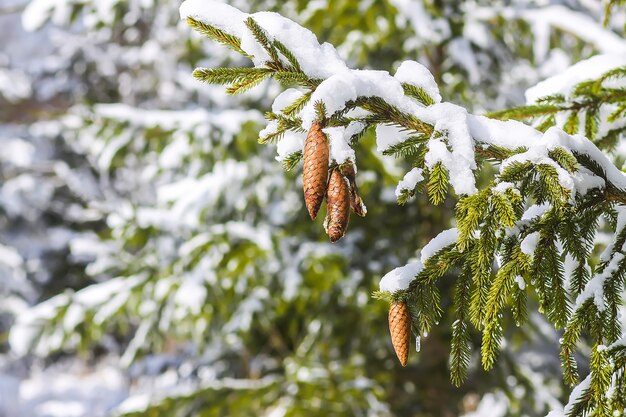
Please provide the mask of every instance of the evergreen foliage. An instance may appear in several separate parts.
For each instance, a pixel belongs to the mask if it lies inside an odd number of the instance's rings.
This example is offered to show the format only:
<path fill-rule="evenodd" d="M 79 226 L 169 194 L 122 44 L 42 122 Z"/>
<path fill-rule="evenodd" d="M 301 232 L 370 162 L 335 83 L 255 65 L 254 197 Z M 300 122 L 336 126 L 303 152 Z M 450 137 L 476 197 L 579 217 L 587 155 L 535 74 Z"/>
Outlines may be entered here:
<path fill-rule="evenodd" d="M 271 68 L 252 68 L 231 50 L 245 56 L 248 47 L 225 29 L 191 21 L 201 36 L 188 37 L 184 22 L 176 24 L 178 2 L 127 0 L 114 2 L 29 0 L 39 24 L 50 18 L 55 30 L 39 34 L 60 46 L 56 54 L 37 56 L 28 66 L 8 74 L 12 85 L 22 70 L 33 76 L 33 103 L 13 102 L 0 82 L 0 122 L 23 123 L 19 130 L 0 128 L 3 146 L 8 137 L 10 152 L 0 153 L 0 251 L 16 248 L 24 260 L 14 268 L 33 287 L 24 295 L 0 284 L 0 295 L 11 294 L 0 309 L 0 380 L 14 359 L 26 364 L 31 388 L 45 369 L 58 370 L 69 363 L 85 382 L 101 362 L 114 364 L 124 391 L 114 400 L 122 406 L 106 413 L 140 416 L 167 415 L 460 415 L 491 404 L 489 412 L 505 405 L 507 416 L 542 415 L 567 400 L 558 370 L 555 331 L 547 329 L 538 313 L 532 270 L 521 277 L 502 276 L 500 294 L 510 294 L 500 318 L 503 346 L 490 373 L 481 370 L 479 325 L 498 267 L 518 256 L 531 263 L 542 252 L 519 254 L 522 240 L 545 229 L 537 247 L 550 244 L 550 233 L 559 233 L 555 246 L 561 260 L 570 311 L 598 267 L 607 232 L 618 227 L 619 189 L 592 188 L 571 207 L 565 204 L 556 229 L 547 230 L 550 214 L 528 218 L 517 212 L 515 188 L 497 184 L 519 183 L 523 209 L 535 202 L 535 193 L 549 203 L 551 197 L 539 182 L 554 182 L 554 170 L 604 177 L 604 166 L 588 155 L 556 147 L 547 154 L 552 161 L 541 176 L 533 161 L 509 161 L 494 181 L 494 166 L 533 147 L 530 139 L 517 148 L 479 143 L 475 147 L 478 194 L 452 196 L 454 171 L 443 168 L 433 180 L 432 168 L 420 170 L 422 179 L 395 192 L 404 207 L 394 205 L 393 191 L 404 170 L 425 166 L 433 131 L 449 150 L 454 145 L 445 129 L 395 109 L 377 97 L 360 98 L 325 119 L 328 127 L 364 126 L 349 138 L 359 162 L 358 183 L 369 210 L 367 219 L 352 218 L 348 235 L 338 246 L 323 242 L 321 224 L 305 222 L 296 172 L 283 173 L 271 148 L 255 146 L 259 120 L 279 86 L 261 81 L 266 71 L 286 87 L 295 87 L 301 94 L 266 115 L 278 128 L 265 130 L 258 142 L 284 145 L 303 132 L 301 114 L 324 79 L 309 76 L 292 51 L 263 24 L 244 26 L 269 38 L 259 49 L 281 62 Z M 395 68 L 406 57 L 415 57 L 430 69 L 444 97 L 479 111 L 519 103 L 524 89 L 576 61 L 608 49 L 591 37 L 603 9 L 588 1 L 524 2 L 398 0 L 246 1 L 226 2 L 244 9 L 280 11 L 338 47 L 339 54 L 355 65 L 378 69 Z M 463 238 L 432 255 L 406 291 L 376 293 L 384 300 L 410 302 L 414 336 L 422 335 L 421 354 L 412 353 L 407 370 L 396 365 L 384 323 L 386 303 L 366 302 L 380 275 L 417 254 L 415 249 L 455 222 Z M 579 341 L 560 354 L 584 380 L 593 343 L 581 312 Z M 225 97 L 217 87 L 194 82 L 189 75 L 194 67 L 219 67 L 232 94 L 256 89 L 248 96 Z M 379 126 L 395 127 L 407 137 L 378 153 L 373 132 Z M 401 82 L 406 96 L 429 107 L 439 100 L 417 84 Z M 37 145 L 37 159 L 30 164 L 11 149 L 16 136 Z M 590 389 L 576 391 L 575 414 L 595 407 Z M 624 349 L 617 344 L 604 350 L 615 370 L 624 369 Z M 296 171 L 302 154 L 288 147 L 280 159 L 284 167 Z M 581 31 L 559 25 L 573 15 L 589 18 Z M 50 391 L 42 391 L 37 400 L 58 402 L 57 379 L 51 379 Z M 41 157 L 40 140 L 57 147 L 55 158 Z M 483 275 L 480 297 L 474 299 L 476 270 Z M 612 396 L 623 399 L 624 385 L 618 377 Z M 6 275 L 6 256 L 0 256 L 0 282 Z M 544 308 L 549 310 L 551 290 L 543 287 Z M 85 415 L 98 415 L 98 404 L 85 406 Z M 501 234 L 500 224 L 514 218 L 515 225 Z M 428 199 L 436 189 L 441 202 L 435 208 Z M 29 399 L 35 416 L 47 409 Z M 39 258 L 31 249 L 46 239 Z M 621 30 L 619 14 L 608 32 Z M 4 17 L 10 28 L 18 19 L 12 15 Z M 237 71 L 255 75 L 250 79 L 237 78 Z M 478 245 L 489 232 L 494 241 Z M 490 225 L 482 221 L 488 216 L 499 216 Z M 229 111 L 234 106 L 258 110 Z M 10 35 L 6 50 L 15 49 Z M 550 123 L 562 123 L 557 113 Z"/>
<path fill-rule="evenodd" d="M 533 104 L 490 113 L 490 117 L 506 120 L 511 119 L 533 121 L 539 130 L 545 130 L 552 126 L 561 126 L 568 134 L 582 134 L 597 145 L 601 150 L 612 151 L 618 143 L 619 139 L 626 129 L 617 122 L 626 116 L 626 88 L 610 86 L 611 82 L 622 79 L 626 76 L 626 67 L 620 67 L 608 71 L 595 80 L 585 81 L 577 85 L 567 97 L 562 94 L 558 94 L 542 97 L 537 100 L 538 104 Z M 609 129 L 603 134 L 599 133 L 599 123 L 618 126 Z M 611 106 L 612 111 L 603 116 L 600 110 L 604 106 Z M 557 123 L 557 115 L 562 122 Z"/>
<path fill-rule="evenodd" d="M 471 195 L 459 195 L 456 210 L 458 237 L 455 244 L 443 247 L 430 257 L 408 287 L 389 294 L 378 292 L 376 296 L 391 302 L 403 301 L 409 304 L 414 335 L 429 333 L 442 317 L 439 281 L 448 270 L 457 271 L 453 303 L 456 319 L 452 325 L 450 360 L 450 377 L 457 386 L 465 380 L 471 355 L 471 327 L 482 333 L 481 352 L 483 369 L 490 370 L 495 364 L 503 342 L 507 309 L 511 311 L 515 323 L 519 326 L 527 322 L 529 297 L 538 300 L 538 310 L 558 329 L 564 330 L 561 346 L 561 359 L 565 381 L 571 385 L 579 383 L 574 355 L 585 330 L 592 345 L 589 361 L 590 375 L 577 390 L 581 395 L 566 408 L 568 416 L 585 415 L 609 416 L 624 409 L 624 396 L 615 395 L 626 383 L 623 369 L 614 366 L 623 358 L 623 345 L 618 310 L 625 284 L 626 260 L 623 250 L 626 240 L 626 190 L 611 182 L 604 166 L 589 154 L 562 146 L 551 146 L 543 159 L 518 159 L 529 150 L 523 147 L 503 148 L 488 142 L 477 146 L 478 161 L 502 162 L 502 170 L 486 187 Z M 430 201 L 435 205 L 443 203 L 448 194 L 450 175 L 441 161 L 427 169 L 423 155 L 428 137 L 448 143 L 447 133 L 373 94 L 359 97 L 328 117 L 328 126 L 346 126 L 358 120 L 366 129 L 378 125 L 392 125 L 410 133 L 409 138 L 386 149 L 385 154 L 408 159 L 417 167 L 426 169 L 428 175 L 427 188 Z M 555 115 L 565 112 L 569 115 L 563 127 L 571 135 L 580 132 L 600 146 L 610 150 L 613 144 L 606 136 L 598 138 L 599 108 L 606 103 L 624 103 L 607 118 L 614 122 L 625 114 L 626 94 L 623 89 L 606 86 L 607 81 L 624 77 L 626 69 L 620 68 L 608 72 L 598 79 L 577 85 L 571 96 L 555 95 L 543 98 L 537 104 L 492 113 L 490 117 L 505 119 L 535 119 L 538 131 L 546 131 L 557 123 Z M 283 73 L 291 74 L 288 80 L 306 89 L 307 100 L 324 80 L 309 78 L 284 45 L 279 46 L 251 16 L 245 24 L 270 58 L 258 71 L 284 82 Z M 591 251 L 600 217 L 613 218 L 618 214 L 617 226 L 613 221 L 614 240 L 596 266 Z M 565 186 L 561 178 L 564 172 L 574 175 L 583 169 L 594 174 L 606 184 L 604 188 L 596 186 L 595 194 L 581 193 Z M 288 116 L 269 114 L 268 120 L 279 120 L 279 132 L 301 129 L 301 120 L 295 116 L 303 106 L 303 100 L 291 104 Z M 404 93 L 427 107 L 436 103 L 424 88 L 403 84 Z M 243 69 L 228 69 L 225 74 L 238 74 L 256 85 L 256 72 Z M 205 70 L 214 77 L 205 81 L 242 82 L 233 76 L 222 76 L 219 70 Z M 286 160 L 286 166 L 292 169 L 300 156 L 292 153 Z M 357 108 L 366 112 L 363 116 L 345 117 L 350 111 Z M 399 194 L 399 203 L 406 203 L 411 192 Z M 565 267 L 575 269 L 571 278 L 565 276 Z M 318 121 L 327 118 L 326 111 L 318 111 Z M 533 207 L 543 207 L 542 212 L 530 214 Z M 611 132 L 613 142 L 622 131 Z M 275 133 L 270 140 L 281 140 Z"/>

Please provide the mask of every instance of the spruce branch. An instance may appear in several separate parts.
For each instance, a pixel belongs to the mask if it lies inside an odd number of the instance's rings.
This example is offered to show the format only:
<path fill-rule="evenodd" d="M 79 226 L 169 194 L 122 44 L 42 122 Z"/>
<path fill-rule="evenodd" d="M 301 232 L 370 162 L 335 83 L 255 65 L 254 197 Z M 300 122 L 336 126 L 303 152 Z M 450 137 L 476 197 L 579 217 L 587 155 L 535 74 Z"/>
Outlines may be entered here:
<path fill-rule="evenodd" d="M 462 257 L 462 253 L 457 250 L 455 245 L 450 245 L 443 248 L 431 257 L 425 262 L 424 269 L 419 273 L 414 281 L 409 285 L 408 292 L 410 292 L 418 286 L 421 285 L 431 285 L 440 279 L 454 266 L 459 262 Z"/>
<path fill-rule="evenodd" d="M 486 324 L 483 333 L 483 338 L 481 350 L 482 363 L 485 370 L 489 370 L 495 362 L 495 359 L 499 351 L 502 333 L 501 318 L 502 312 L 511 294 L 516 277 L 529 271 L 529 266 L 526 255 L 516 245 L 510 258 L 505 261 L 498 271 L 490 287 L 484 308 L 485 309 L 483 319 Z"/>
<path fill-rule="evenodd" d="M 266 33 L 253 19 L 248 19 L 247 25 L 273 61 L 259 71 L 253 71 L 228 89 L 230 94 L 238 94 L 258 84 L 267 77 L 267 71 L 282 83 L 299 85 L 311 90 L 285 110 L 290 114 L 295 114 L 306 105 L 312 93 L 323 80 L 312 79 L 302 72 L 292 61 L 296 58 L 281 42 L 271 41 Z M 353 102 L 347 103 L 345 111 L 359 107 L 372 113 L 361 121 L 369 126 L 381 123 L 392 124 L 417 133 L 416 137 L 429 138 L 433 132 L 433 126 L 399 110 L 378 97 L 360 97 Z M 478 140 L 475 151 L 478 155 L 494 161 L 501 161 L 516 154 L 524 152 L 526 148 L 506 149 L 490 144 L 485 148 Z M 223 83 L 244 77 L 246 69 L 233 71 L 229 73 L 205 72 L 200 68 L 196 76 L 208 82 Z M 547 112 L 554 110 L 559 103 L 563 103 L 566 98 L 558 95 L 544 98 L 537 109 Z M 626 192 L 610 185 L 607 188 L 607 198 L 613 201 L 626 203 Z M 557 194 L 564 194 L 563 190 L 559 191 L 554 185 L 546 184 L 550 186 L 544 190 L 551 196 L 558 199 Z M 604 143 L 615 142 L 615 138 L 621 133 L 622 129 L 610 133 L 604 138 Z M 556 161 L 570 171 L 575 164 L 571 158 Z M 407 90 L 407 95 L 421 96 L 420 90 L 407 85 L 402 86 Z M 531 114 L 533 109 L 514 110 L 506 118 L 512 118 L 517 114 Z M 390 150 L 389 154 L 402 148 L 408 151 L 406 156 L 412 153 L 411 143 Z M 279 51 L 290 62 L 287 68 L 278 57 Z M 611 90 L 609 99 L 614 99 L 624 92 Z M 553 124 L 551 119 L 547 119 L 541 129 L 546 129 Z M 417 155 L 424 154 L 427 148 L 424 147 L 414 151 Z M 442 201 L 441 195 L 432 197 L 438 201 Z M 422 97 L 424 104 L 431 103 L 428 99 Z M 589 121 L 589 129 L 593 131 L 593 123 Z M 548 179 L 554 176 L 546 172 Z M 544 171 L 550 169 L 543 167 Z"/>
<path fill-rule="evenodd" d="M 285 70 L 276 70 L 273 75 L 275 79 L 285 86 L 294 85 L 305 87 L 309 87 L 314 86 L 313 83 L 306 74 L 301 72 Z"/>
<path fill-rule="evenodd" d="M 576 346 L 580 338 L 582 329 L 582 318 L 579 312 L 577 312 L 571 317 L 560 342 L 560 356 L 561 366 L 565 383 L 572 386 L 578 383 L 579 379 L 578 369 L 574 354 L 576 350 Z"/>
<path fill-rule="evenodd" d="M 566 415 L 566 417 L 577 417 L 586 416 L 591 409 L 592 404 L 592 393 L 589 387 L 588 383 L 591 376 L 589 375 L 585 380 L 580 383 L 581 386 L 583 386 L 581 391 L 578 397 L 568 403 L 569 411 Z"/>
<path fill-rule="evenodd" d="M 570 151 L 562 147 L 558 147 L 553 149 L 548 152 L 548 156 L 555 161 L 562 167 L 566 170 L 571 173 L 578 171 L 579 163 Z"/>
<path fill-rule="evenodd" d="M 359 97 L 354 103 L 354 105 L 370 112 L 376 117 L 370 117 L 368 121 L 383 124 L 394 124 L 401 127 L 429 137 L 433 134 L 433 126 L 419 119 L 396 108 L 379 97 Z"/>
<path fill-rule="evenodd" d="M 458 278 L 455 289 L 454 298 L 454 306 L 456 318 L 452 326 L 452 331 L 450 357 L 450 375 L 452 383 L 458 387 L 466 380 L 471 354 L 469 321 L 466 314 L 469 310 L 472 287 L 472 280 L 471 267 L 467 266 L 461 273 Z"/>
<path fill-rule="evenodd" d="M 235 84 L 243 82 L 253 82 L 258 79 L 263 80 L 272 73 L 264 68 L 256 68 L 196 68 L 192 74 L 198 80 L 211 84 Z"/>
<path fill-rule="evenodd" d="M 270 76 L 272 72 L 266 71 L 260 71 L 250 74 L 249 76 L 242 80 L 234 83 L 225 90 L 229 94 L 234 95 L 243 93 L 259 84 Z"/>
<path fill-rule="evenodd" d="M 490 187 L 486 187 L 485 189 L 473 195 L 460 199 L 456 206 L 457 228 L 459 232 L 459 236 L 457 240 L 457 245 L 461 250 L 465 250 L 469 245 L 474 233 L 478 228 L 480 220 L 485 217 L 485 213 L 489 206 Z"/>
<path fill-rule="evenodd" d="M 434 99 L 421 87 L 413 85 L 414 84 L 403 83 L 402 86 L 406 95 L 414 98 L 424 105 L 429 106 L 435 104 Z"/>
<path fill-rule="evenodd" d="M 297 99 L 292 103 L 283 109 L 282 108 L 282 112 L 287 116 L 294 116 L 300 112 L 308 103 L 310 100 L 312 94 L 310 91 L 305 93 Z"/>
<path fill-rule="evenodd" d="M 430 201 L 436 205 L 440 204 L 444 201 L 447 194 L 448 188 L 449 175 L 446 169 L 441 162 L 437 162 L 429 171 L 428 190 Z"/>
<path fill-rule="evenodd" d="M 578 133 L 579 127 L 579 112 L 575 111 L 570 111 L 570 114 L 563 126 L 564 131 L 569 134 L 574 134 Z"/>
<path fill-rule="evenodd" d="M 609 403 L 605 397 L 611 383 L 612 366 L 609 362 L 606 346 L 597 343 L 592 350 L 590 361 L 590 371 L 591 381 L 590 386 L 591 398 L 594 402 L 596 406 L 596 412 L 598 416 L 610 416 L 614 413 L 609 408 Z"/>
<path fill-rule="evenodd" d="M 514 321 L 517 326 L 522 326 L 528 319 L 528 308 L 527 303 L 528 295 L 526 289 L 527 283 L 523 275 L 516 276 L 517 285 L 514 285 L 512 297 L 512 303 L 511 307 Z M 522 280 L 523 284 L 518 281 L 517 282 L 518 278 Z"/>
<path fill-rule="evenodd" d="M 539 117 L 554 114 L 564 110 L 563 108 L 553 104 L 536 104 L 538 105 L 522 106 L 503 110 L 487 113 L 487 116 L 493 118 L 501 120 L 521 120 L 538 118 Z"/>
<path fill-rule="evenodd" d="M 289 49 L 280 41 L 275 39 L 272 43 L 275 49 L 281 53 L 285 57 L 289 63 L 290 67 L 289 69 L 291 72 L 302 73 L 300 65 L 297 59 Z"/>
<path fill-rule="evenodd" d="M 268 34 L 251 16 L 244 22 L 246 26 L 252 33 L 257 42 L 260 44 L 269 56 L 271 60 L 271 62 L 282 67 L 282 64 L 279 57 L 277 49 L 274 42 L 270 40 Z"/>
<path fill-rule="evenodd" d="M 418 185 L 415 190 L 402 189 L 397 197 L 397 203 L 400 205 L 405 205 L 411 198 L 415 196 L 416 192 L 416 190 L 421 187 Z"/>
<path fill-rule="evenodd" d="M 417 136 L 412 136 L 401 142 L 390 146 L 382 152 L 384 155 L 393 156 L 397 158 L 406 158 L 418 155 L 423 154 L 426 149 L 426 142 L 428 138 L 422 135 L 415 135 Z"/>
<path fill-rule="evenodd" d="M 608 144 L 600 140 L 597 136 L 600 122 L 600 109 L 603 105 L 615 104 L 619 107 L 606 118 L 606 122 L 613 123 L 624 115 L 624 107 L 626 103 L 626 88 L 619 88 L 607 87 L 604 83 L 626 75 L 626 67 L 621 67 L 607 71 L 597 79 L 581 82 L 576 87 L 567 97 L 560 95 L 547 96 L 540 99 L 534 104 L 488 113 L 489 117 L 504 120 L 543 120 L 537 126 L 537 130 L 544 131 L 548 128 L 556 125 L 556 114 L 563 113 L 568 115 L 562 127 L 569 134 L 579 133 L 579 121 L 584 119 L 584 133 L 586 137 L 606 150 Z"/>
<path fill-rule="evenodd" d="M 480 237 L 470 249 L 469 259 L 476 288 L 472 295 L 470 309 L 470 319 L 476 328 L 481 329 L 487 324 L 485 321 L 486 312 L 485 307 L 487 305 L 492 278 L 493 266 L 497 249 L 499 242 L 497 235 L 498 228 L 493 213 L 493 206 L 487 210 L 487 215 L 480 232 Z M 493 331 L 498 329 L 492 326 Z"/>
<path fill-rule="evenodd" d="M 301 119 L 297 117 L 290 117 L 279 113 L 267 112 L 264 117 L 268 120 L 277 122 L 276 129 L 262 137 L 259 137 L 258 142 L 262 144 L 274 143 L 278 142 L 287 131 L 291 131 L 299 133 L 306 133 L 306 131 L 301 127 L 302 123 Z"/>
<path fill-rule="evenodd" d="M 469 150 L 463 149 L 470 156 L 473 149 L 477 167 L 472 166 L 470 173 L 476 172 L 483 163 L 501 164 L 500 171 L 487 186 L 470 195 L 460 195 L 456 207 L 457 242 L 444 248 L 425 261 L 417 275 L 406 287 L 391 294 L 380 292 L 375 295 L 390 302 L 406 302 L 409 307 L 414 333 L 429 331 L 443 315 L 438 282 L 447 273 L 456 272 L 454 307 L 456 318 L 452 326 L 450 378 L 457 386 L 466 378 L 471 350 L 469 334 L 471 324 L 482 333 L 481 355 L 483 368 L 490 369 L 495 363 L 503 337 L 503 313 L 510 306 L 516 325 L 527 321 L 529 295 L 539 299 L 539 310 L 555 327 L 564 329 L 560 354 L 564 378 L 568 384 L 576 384 L 578 377 L 574 355 L 583 334 L 589 334 L 595 344 L 592 354 L 589 387 L 582 389 L 580 398 L 571 404 L 570 415 L 579 415 L 593 409 L 601 415 L 610 409 L 598 404 L 615 374 L 608 364 L 618 352 L 602 348 L 620 337 L 617 315 L 621 292 L 624 288 L 626 265 L 621 249 L 626 241 L 626 232 L 616 231 L 615 247 L 607 260 L 594 267 L 594 242 L 601 215 L 614 215 L 614 207 L 626 205 L 626 191 L 620 188 L 619 172 L 578 137 L 569 138 L 553 127 L 559 122 L 568 134 L 582 133 L 602 149 L 614 148 L 626 128 L 604 129 L 605 105 L 615 106 L 606 120 L 614 122 L 626 116 L 626 89 L 613 87 L 607 81 L 626 77 L 626 67 L 605 72 L 600 78 L 581 83 L 567 95 L 559 94 L 543 97 L 534 104 L 492 113 L 488 117 L 506 120 L 532 120 L 537 128 L 528 130 L 528 136 L 540 141 L 544 138 L 536 131 L 547 132 L 545 146 L 519 137 L 509 143 L 503 138 L 491 138 L 491 128 L 504 136 L 507 127 L 520 124 L 500 124 L 458 111 L 459 119 L 467 120 Z M 405 96 L 389 98 L 366 77 L 361 80 L 356 72 L 344 74 L 369 86 L 343 102 L 324 98 L 332 89 L 318 87 L 332 80 L 314 79 L 304 72 L 296 54 L 250 17 L 245 24 L 269 57 L 259 72 L 235 69 L 230 72 L 207 72 L 199 75 L 209 82 L 229 84 L 235 92 L 243 91 L 271 75 L 282 84 L 299 86 L 306 91 L 277 113 L 268 113 L 266 118 L 275 124 L 262 142 L 277 141 L 288 131 L 302 132 L 302 122 L 314 118 L 329 127 L 356 127 L 348 143 L 353 147 L 363 131 L 381 124 L 391 125 L 406 133 L 401 141 L 387 148 L 382 154 L 403 158 L 427 174 L 427 193 L 432 204 L 441 204 L 447 198 L 449 186 L 457 187 L 458 177 L 451 165 L 440 162 L 426 164 L 426 155 L 443 130 L 436 103 L 422 87 L 398 82 Z M 296 151 L 282 160 L 286 169 L 292 169 L 303 156 Z M 525 206 L 542 206 L 541 213 L 526 219 Z M 405 203 L 416 190 L 400 190 L 399 203 Z M 454 155 L 456 143 L 449 139 L 442 150 Z M 573 267 L 567 289 L 564 262 Z M 588 187 L 577 187 L 586 178 L 592 179 Z"/>
<path fill-rule="evenodd" d="M 303 156 L 302 152 L 298 151 L 290 154 L 284 159 L 282 161 L 283 167 L 286 171 L 290 171 L 291 170 L 299 163 Z"/>
<path fill-rule="evenodd" d="M 186 20 L 187 24 L 195 30 L 205 35 L 211 40 L 215 41 L 230 48 L 236 52 L 247 58 L 251 58 L 241 47 L 241 40 L 235 36 L 231 35 L 224 31 L 197 20 L 191 17 L 187 17 Z"/>

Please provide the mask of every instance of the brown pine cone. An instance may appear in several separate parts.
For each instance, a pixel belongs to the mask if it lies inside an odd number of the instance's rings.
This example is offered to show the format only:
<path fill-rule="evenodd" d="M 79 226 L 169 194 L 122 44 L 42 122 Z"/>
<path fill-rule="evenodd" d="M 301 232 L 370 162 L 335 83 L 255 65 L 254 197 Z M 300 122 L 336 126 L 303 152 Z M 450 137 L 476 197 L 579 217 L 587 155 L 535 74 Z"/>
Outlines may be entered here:
<path fill-rule="evenodd" d="M 334 169 L 331 173 L 326 196 L 327 202 L 327 216 L 324 224 L 327 233 L 330 238 L 331 242 L 335 242 L 340 239 L 344 235 L 348 225 L 350 211 L 350 201 L 348 181 L 338 169 Z"/>
<path fill-rule="evenodd" d="M 325 195 L 328 178 L 329 154 L 329 146 L 327 136 L 322 130 L 322 125 L 319 121 L 315 121 L 312 125 L 307 136 L 304 148 L 303 159 L 303 185 L 305 201 L 307 209 L 312 220 L 315 219 Z"/>
<path fill-rule="evenodd" d="M 410 322 L 411 322 L 407 305 L 403 302 L 399 303 L 392 303 L 389 312 L 388 320 L 392 343 L 397 356 L 402 366 L 407 366 L 410 346 Z"/>
<path fill-rule="evenodd" d="M 356 182 L 356 174 L 354 164 L 351 162 L 341 166 L 341 171 L 343 175 L 347 178 L 349 184 L 350 194 L 350 205 L 352 209 L 358 216 L 363 217 L 366 215 L 367 211 L 366 207 L 361 198 L 359 194 L 358 189 Z"/>

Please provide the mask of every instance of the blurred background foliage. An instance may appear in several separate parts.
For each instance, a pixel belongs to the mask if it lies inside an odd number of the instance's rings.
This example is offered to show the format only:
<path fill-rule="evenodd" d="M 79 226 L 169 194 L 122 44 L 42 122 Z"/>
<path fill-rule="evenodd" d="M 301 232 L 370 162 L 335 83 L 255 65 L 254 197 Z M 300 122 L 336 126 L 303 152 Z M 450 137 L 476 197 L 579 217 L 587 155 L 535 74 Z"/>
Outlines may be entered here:
<path fill-rule="evenodd" d="M 310 222 L 302 203 L 300 171 L 285 173 L 269 148 L 256 143 L 265 112 L 280 89 L 267 82 L 243 98 L 226 96 L 219 87 L 202 85 L 191 77 L 192 68 L 241 64 L 238 57 L 193 33 L 178 19 L 178 2 L 150 0 L 93 1 L 89 0 L 1 0 L 0 5 L 0 37 L 5 41 L 0 57 L 0 263 L 0 416 L 68 416 L 56 403 L 73 404 L 71 415 L 196 416 L 245 415 L 343 415 L 368 416 L 543 415 L 565 399 L 559 368 L 556 333 L 536 315 L 526 327 L 510 335 L 496 370 L 488 374 L 480 369 L 476 351 L 468 382 L 458 390 L 450 384 L 447 369 L 450 314 L 425 338 L 405 369 L 398 366 L 388 337 L 386 304 L 370 299 L 382 274 L 408 260 L 431 238 L 451 224 L 453 201 L 434 208 L 422 195 L 403 206 L 397 206 L 393 189 L 407 167 L 376 152 L 373 137 L 366 137 L 357 151 L 360 170 L 357 177 L 368 211 L 367 218 L 352 218 L 347 237 L 333 246 L 326 241 L 320 219 Z M 418 60 L 432 70 L 445 100 L 460 103 L 475 113 L 523 104 L 524 89 L 580 60 L 608 47 L 563 22 L 573 15 L 607 36 L 622 39 L 625 15 L 615 12 L 606 28 L 601 27 L 603 9 L 599 2 L 584 0 L 543 1 L 345 0 L 235 1 L 229 3 L 246 11 L 275 10 L 312 30 L 320 40 L 333 43 L 352 66 L 390 70 L 406 59 Z M 449 307 L 454 275 L 442 280 L 442 302 Z M 95 386 L 67 377 L 75 373 L 97 376 Z M 75 381 L 71 390 L 46 386 L 54 380 Z"/>

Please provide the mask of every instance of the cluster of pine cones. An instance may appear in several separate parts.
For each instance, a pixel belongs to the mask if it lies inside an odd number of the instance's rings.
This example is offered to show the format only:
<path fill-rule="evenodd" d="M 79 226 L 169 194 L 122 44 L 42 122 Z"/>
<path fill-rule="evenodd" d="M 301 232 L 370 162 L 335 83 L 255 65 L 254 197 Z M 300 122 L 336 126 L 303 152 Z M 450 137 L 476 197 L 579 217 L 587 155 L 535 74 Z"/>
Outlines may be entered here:
<path fill-rule="evenodd" d="M 327 203 L 327 214 L 323 224 L 331 242 L 335 242 L 344 236 L 349 222 L 350 208 L 358 215 L 362 217 L 366 215 L 366 208 L 359 195 L 355 180 L 355 169 L 353 163 L 349 161 L 343 164 L 332 166 L 328 174 L 330 153 L 327 135 L 323 131 L 323 124 L 319 120 L 312 124 L 306 139 L 303 156 L 303 184 L 306 207 L 312 220 L 315 219 L 324 199 Z M 392 342 L 395 351 L 402 366 L 406 366 L 408 361 L 410 338 L 410 316 L 405 302 L 391 304 L 388 319 Z"/>
<path fill-rule="evenodd" d="M 329 161 L 330 155 L 328 138 L 322 130 L 323 126 L 321 122 L 317 121 L 312 124 L 306 139 L 303 156 L 303 186 L 306 206 L 311 219 L 315 219 L 325 197 L 327 204 L 327 214 L 323 225 L 332 243 L 344 236 L 349 222 L 350 208 L 358 215 L 363 217 L 366 213 L 366 208 L 359 195 L 355 180 L 355 171 L 353 163 L 349 161 L 340 165 L 333 166 L 329 175 Z"/>

